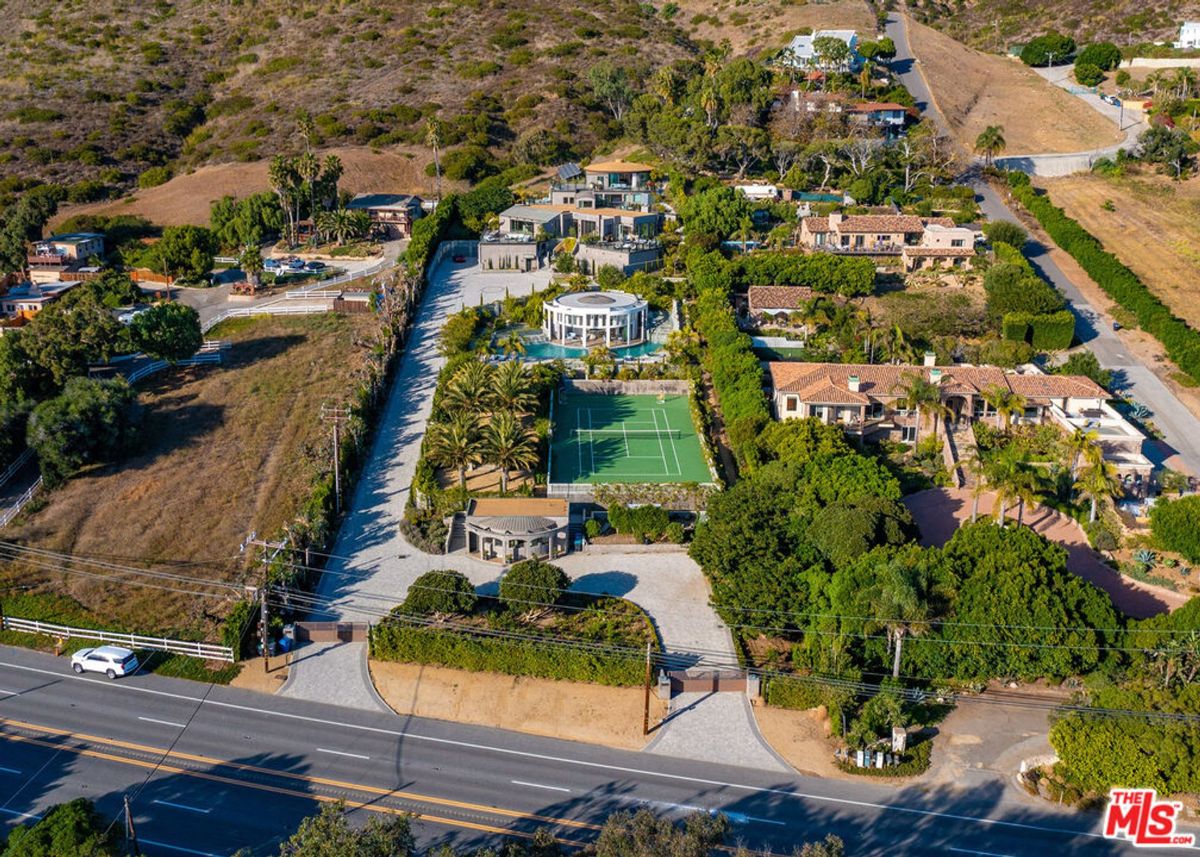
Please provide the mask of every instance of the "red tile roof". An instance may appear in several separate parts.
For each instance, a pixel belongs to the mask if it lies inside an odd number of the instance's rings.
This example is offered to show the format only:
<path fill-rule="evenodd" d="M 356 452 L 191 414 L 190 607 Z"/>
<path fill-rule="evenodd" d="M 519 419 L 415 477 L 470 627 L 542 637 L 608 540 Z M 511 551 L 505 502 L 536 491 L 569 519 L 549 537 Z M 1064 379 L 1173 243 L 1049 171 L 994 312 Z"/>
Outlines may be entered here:
<path fill-rule="evenodd" d="M 766 286 L 751 286 L 748 290 L 748 304 L 751 312 L 757 312 L 763 309 L 800 309 L 815 295 L 810 287 Z"/>

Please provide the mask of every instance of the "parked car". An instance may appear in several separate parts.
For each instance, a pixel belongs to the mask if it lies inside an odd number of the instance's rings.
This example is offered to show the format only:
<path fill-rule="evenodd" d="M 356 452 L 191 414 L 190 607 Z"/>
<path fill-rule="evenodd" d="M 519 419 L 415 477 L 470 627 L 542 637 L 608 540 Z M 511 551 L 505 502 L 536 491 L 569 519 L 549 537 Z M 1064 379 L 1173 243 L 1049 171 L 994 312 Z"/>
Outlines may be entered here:
<path fill-rule="evenodd" d="M 325 263 L 321 261 L 313 260 L 315 261 L 310 261 L 303 266 L 306 271 L 315 272 L 323 271 L 327 267 Z"/>
<path fill-rule="evenodd" d="M 292 258 L 287 261 L 287 271 L 303 271 L 305 267 L 304 261 L 298 258 Z"/>
<path fill-rule="evenodd" d="M 135 653 L 128 649 L 118 646 L 107 645 L 98 647 L 81 649 L 73 654 L 71 660 L 72 669 L 78 674 L 86 672 L 103 672 L 109 679 L 132 674 L 138 669 L 139 663 Z"/>
<path fill-rule="evenodd" d="M 280 260 L 272 258 L 267 258 L 263 264 L 264 270 L 270 272 L 277 272 L 283 269 L 284 265 Z"/>

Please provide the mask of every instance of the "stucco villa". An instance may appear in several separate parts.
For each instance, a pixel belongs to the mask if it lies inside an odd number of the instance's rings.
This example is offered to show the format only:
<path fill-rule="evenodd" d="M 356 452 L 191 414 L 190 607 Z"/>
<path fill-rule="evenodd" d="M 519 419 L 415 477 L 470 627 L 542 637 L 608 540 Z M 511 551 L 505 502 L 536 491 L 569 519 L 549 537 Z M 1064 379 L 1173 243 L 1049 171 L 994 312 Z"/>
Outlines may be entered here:
<path fill-rule="evenodd" d="M 647 336 L 648 305 L 645 300 L 631 294 L 615 291 L 589 291 L 564 294 L 543 303 L 543 331 L 550 342 L 563 346 L 589 348 L 602 346 L 608 348 L 630 346 L 644 342 Z"/>
<path fill-rule="evenodd" d="M 534 558 L 551 559 L 564 555 L 568 551 L 569 505 L 567 500 L 548 498 L 476 498 L 471 500 L 464 519 L 467 551 L 483 560 L 510 563 Z"/>

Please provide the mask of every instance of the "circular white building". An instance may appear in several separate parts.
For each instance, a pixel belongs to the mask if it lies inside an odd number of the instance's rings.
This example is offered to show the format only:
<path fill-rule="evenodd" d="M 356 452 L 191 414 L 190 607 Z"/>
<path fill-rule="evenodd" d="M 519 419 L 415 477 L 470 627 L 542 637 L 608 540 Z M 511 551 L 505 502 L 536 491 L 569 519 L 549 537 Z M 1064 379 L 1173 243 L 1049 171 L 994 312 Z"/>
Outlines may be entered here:
<path fill-rule="evenodd" d="M 591 348 L 600 346 L 614 348 L 639 344 L 646 341 L 648 310 L 646 301 L 632 294 L 614 291 L 591 291 L 565 294 L 543 304 L 543 331 L 551 343 L 567 347 Z"/>

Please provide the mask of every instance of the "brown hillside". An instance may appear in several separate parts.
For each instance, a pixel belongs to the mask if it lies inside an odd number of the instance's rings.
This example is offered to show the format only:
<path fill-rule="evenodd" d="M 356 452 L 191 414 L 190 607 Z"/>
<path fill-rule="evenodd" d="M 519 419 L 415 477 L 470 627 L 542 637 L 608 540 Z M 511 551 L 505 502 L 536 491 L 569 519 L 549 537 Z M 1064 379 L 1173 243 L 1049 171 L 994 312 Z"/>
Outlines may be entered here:
<path fill-rule="evenodd" d="M 734 53 L 770 53 L 783 47 L 797 31 L 805 28 L 854 29 L 864 38 L 870 38 L 876 31 L 876 18 L 864 0 L 836 0 L 813 3 L 792 3 L 770 0 L 681 0 L 677 21 L 692 37 L 719 43 L 727 38 Z"/>
<path fill-rule="evenodd" d="M 1006 155 L 1083 151 L 1118 143 L 1121 138 L 1115 125 L 1079 99 L 1051 84 L 1016 60 L 984 53 L 965 46 L 945 35 L 910 20 L 908 30 L 911 46 L 937 103 L 962 145 L 970 151 L 978 134 L 989 125 L 1002 125 L 1007 143 Z"/>

